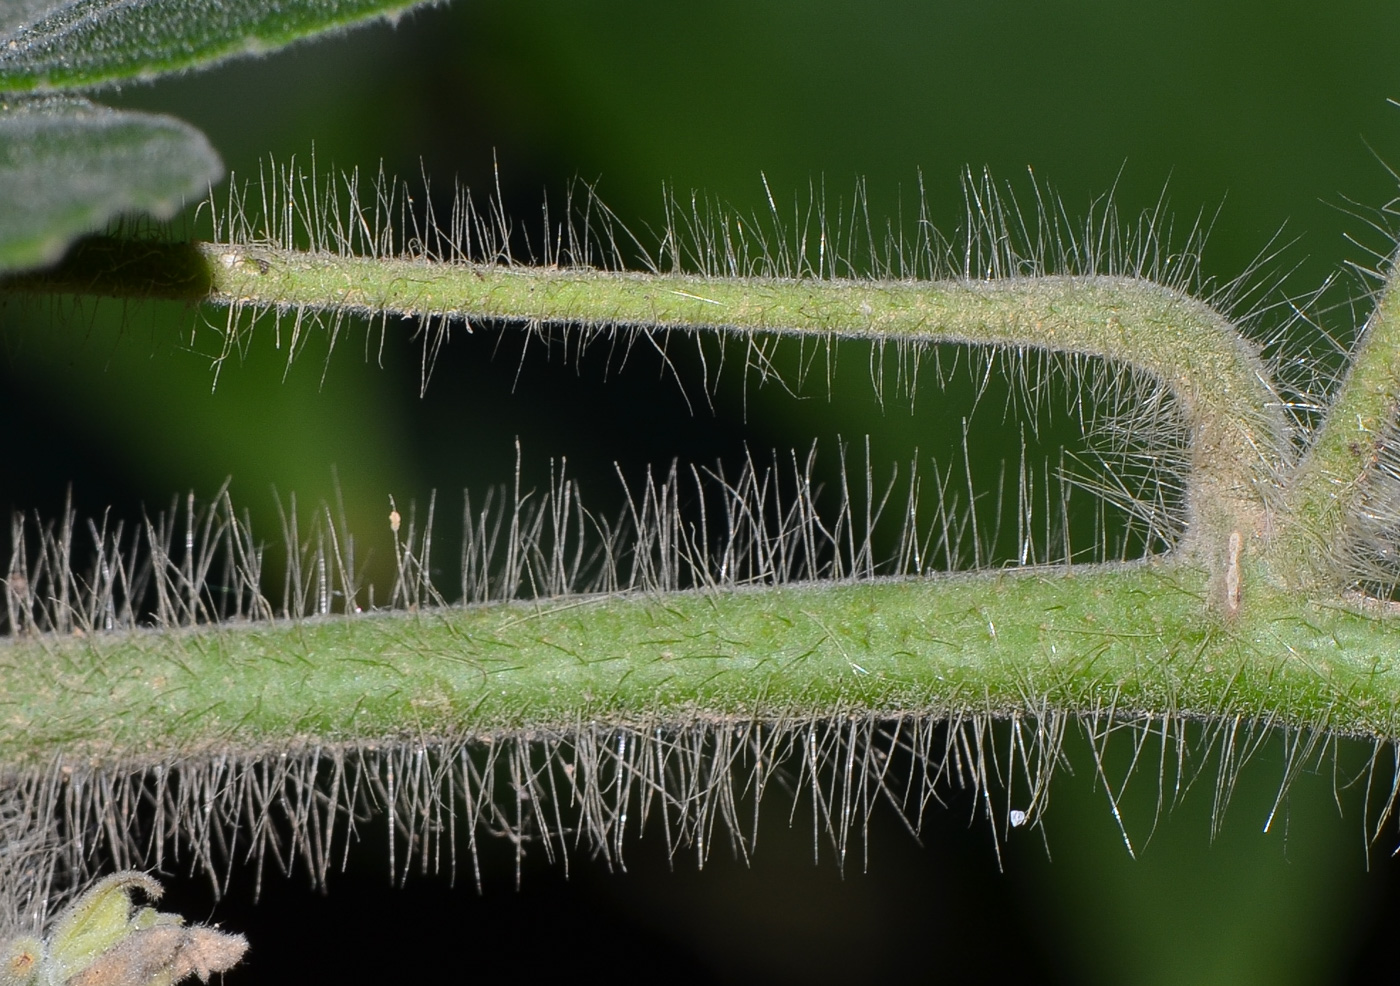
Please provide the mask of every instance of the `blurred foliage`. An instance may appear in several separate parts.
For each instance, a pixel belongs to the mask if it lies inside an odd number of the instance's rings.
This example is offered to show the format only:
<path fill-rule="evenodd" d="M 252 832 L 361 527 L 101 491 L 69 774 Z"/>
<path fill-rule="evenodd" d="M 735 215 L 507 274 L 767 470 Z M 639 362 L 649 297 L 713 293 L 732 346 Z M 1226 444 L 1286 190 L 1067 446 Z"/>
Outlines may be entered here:
<path fill-rule="evenodd" d="M 223 177 L 222 164 L 201 133 L 179 121 L 151 114 L 113 111 L 55 91 L 74 88 L 87 89 L 212 64 L 232 56 L 265 53 L 296 41 L 375 17 L 401 13 L 413 0 L 13 0 L 0 8 L 0 271 L 25 269 L 57 261 L 74 238 L 101 227 L 125 212 L 170 219 L 184 198 L 195 197 Z"/>
<path fill-rule="evenodd" d="M 148 113 L 112 111 L 77 97 L 0 98 L 0 271 L 33 267 L 58 260 L 73 239 L 125 212 L 140 212 L 170 219 L 188 197 L 197 195 L 223 176 L 220 161 L 199 132 L 177 120 Z"/>
<path fill-rule="evenodd" d="M 17 92 L 108 85 L 132 78 L 150 79 L 162 73 L 202 67 L 233 56 L 263 54 L 303 39 L 382 16 L 395 16 L 412 5 L 416 0 L 10 0 L 0 12 L 0 91 Z"/>

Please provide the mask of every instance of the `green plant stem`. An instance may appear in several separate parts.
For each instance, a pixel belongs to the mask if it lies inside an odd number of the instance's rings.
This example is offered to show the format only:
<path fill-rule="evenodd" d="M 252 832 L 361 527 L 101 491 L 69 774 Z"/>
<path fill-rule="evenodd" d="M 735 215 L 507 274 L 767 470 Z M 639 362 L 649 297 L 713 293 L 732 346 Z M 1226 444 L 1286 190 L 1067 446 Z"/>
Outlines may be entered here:
<path fill-rule="evenodd" d="M 266 247 L 199 244 L 188 247 L 131 246 L 98 240 L 58 271 L 12 284 L 30 290 L 69 290 L 200 299 L 235 309 L 358 313 L 369 316 L 448 317 L 561 323 L 594 328 L 623 327 L 876 338 L 909 345 L 945 342 L 1033 348 L 1093 355 L 1142 369 L 1171 389 L 1183 406 L 1192 449 L 1187 528 L 1181 549 L 1221 578 L 1230 532 L 1241 532 L 1253 554 L 1279 515 L 1271 499 L 1291 453 L 1289 430 L 1264 362 L 1228 320 L 1200 301 L 1142 279 L 1104 277 L 1045 277 L 982 282 L 943 282 L 725 278 L 464 264 L 288 251 Z M 140 272 L 162 261 L 174 274 L 154 284 Z M 112 272 L 134 269 L 125 283 Z"/>
<path fill-rule="evenodd" d="M 1282 546 L 1302 543 L 1295 530 L 1332 515 L 1334 476 L 1315 464 L 1311 490 L 1286 489 L 1288 438 L 1262 363 L 1226 320 L 1198 301 L 1141 280 L 1044 278 L 985 283 L 943 283 L 725 279 L 362 259 L 248 247 L 198 245 L 181 249 L 204 266 L 169 279 L 171 293 L 238 308 L 547 321 L 604 329 L 763 331 L 1046 348 L 1097 355 L 1148 370 L 1179 395 L 1191 432 L 1191 530 L 1172 557 L 1138 565 L 970 574 L 917 580 L 593 598 L 93 636 L 16 638 L 0 647 L 0 763 L 37 763 L 59 754 L 125 760 L 225 748 L 282 749 L 302 743 L 361 742 L 398 735 L 472 735 L 570 728 L 584 722 L 675 722 L 736 716 L 776 719 L 856 708 L 884 712 L 1132 711 L 1156 716 L 1255 717 L 1297 727 L 1382 737 L 1399 736 L 1400 672 L 1393 657 L 1398 620 L 1386 604 L 1345 601 L 1331 586 L 1311 598 L 1287 578 L 1288 553 L 1253 550 L 1270 532 Z M 1369 400 L 1374 413 L 1395 394 L 1389 366 L 1400 346 L 1376 329 L 1336 406 Z M 161 292 L 159 284 L 123 282 L 108 259 L 103 277 L 73 268 L 11 284 L 11 288 Z M 1245 600 L 1241 608 L 1220 609 L 1223 576 Z M 1345 440 L 1326 430 L 1323 451 Z"/>
<path fill-rule="evenodd" d="M 1368 322 L 1352 366 L 1306 459 L 1301 464 L 1292 486 L 1291 515 L 1309 519 L 1307 524 L 1291 524 L 1278 539 L 1276 567 L 1292 584 L 1337 591 L 1337 549 L 1346 543 L 1346 530 L 1359 505 L 1368 471 L 1373 467 L 1400 405 L 1400 288 L 1393 275 Z"/>
<path fill-rule="evenodd" d="M 565 731 L 590 722 L 650 725 L 736 718 L 777 720 L 850 711 L 1017 714 L 1060 710 L 1262 719 L 1288 726 L 1382 737 L 1400 736 L 1400 661 L 1393 644 L 1400 621 L 1389 615 L 1307 602 L 1268 589 L 1256 592 L 1243 618 L 1226 625 L 1204 613 L 1205 572 L 1160 562 L 1069 571 L 1062 568 L 939 578 L 502 605 L 211 627 L 194 630 L 12 639 L 0 647 L 1 762 L 14 766 L 49 763 L 56 756 L 121 763 L 233 749 L 253 752 L 387 739 Z"/>

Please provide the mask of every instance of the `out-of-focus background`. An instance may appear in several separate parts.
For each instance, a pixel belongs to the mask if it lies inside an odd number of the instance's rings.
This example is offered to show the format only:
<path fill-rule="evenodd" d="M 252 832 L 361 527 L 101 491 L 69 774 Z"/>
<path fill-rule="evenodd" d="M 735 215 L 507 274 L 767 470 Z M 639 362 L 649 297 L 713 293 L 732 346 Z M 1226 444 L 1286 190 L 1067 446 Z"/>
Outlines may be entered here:
<path fill-rule="evenodd" d="M 743 214 L 806 200 L 814 185 L 839 206 L 864 178 L 872 216 L 914 216 L 921 193 L 932 221 L 952 236 L 964 218 L 962 170 L 987 167 L 1030 199 L 1029 167 L 1077 215 L 1110 189 L 1128 216 L 1168 198 L 1181 235 L 1202 214 L 1213 227 L 1203 262 L 1207 276 L 1230 280 L 1271 243 L 1295 242 L 1282 261 L 1299 296 L 1350 262 L 1374 262 L 1347 234 L 1384 245 L 1353 212 L 1390 201 L 1400 160 L 1400 74 L 1400 7 L 1379 0 L 1128 3 L 936 0 L 867 3 L 707 0 L 676 6 L 621 0 L 459 0 L 364 30 L 205 73 L 104 94 L 115 105 L 171 112 L 204 129 L 233 172 L 251 178 L 270 160 L 386 172 L 501 193 L 506 212 L 530 225 L 580 177 L 637 231 L 661 224 L 663 189 L 704 191 Z M 484 891 L 425 878 L 392 889 L 369 842 L 324 897 L 306 894 L 304 875 L 266 881 L 256 908 L 245 880 L 213 912 L 198 878 L 174 886 L 185 914 L 247 931 L 255 946 L 245 978 L 404 974 L 426 969 L 460 977 L 604 974 L 683 981 L 832 982 L 894 974 L 965 981 L 1304 983 L 1370 981 L 1400 906 L 1393 821 L 1370 842 L 1361 797 L 1368 751 L 1343 743 L 1275 807 L 1284 738 L 1274 738 L 1238 780 L 1223 828 L 1212 834 L 1216 771 L 1208 755 L 1193 788 L 1154 825 L 1158 791 L 1149 770 L 1122 805 L 1139 858 L 1130 858 L 1082 744 L 1061 772 L 1042 833 L 1015 830 L 998 857 L 991 830 L 965 798 L 932 811 L 918 840 L 888 814 L 857 857 L 813 863 L 810 830 L 771 811 L 753 865 L 738 864 L 721 845 L 702 871 L 684 854 L 669 864 L 656 838 L 637 843 L 626 873 L 575 859 L 569 875 L 533 856 L 518 889 L 509 853 L 487 859 Z M 420 397 L 421 347 L 409 326 L 345 326 L 331 359 L 319 334 L 289 366 L 286 337 L 265 324 L 214 376 L 222 315 L 156 303 L 0 311 L 0 406 L 10 422 L 0 506 L 56 516 L 70 493 L 79 512 L 138 518 L 187 490 L 208 498 L 225 482 L 270 541 L 278 540 L 278 502 L 340 498 L 373 568 L 388 559 L 388 495 L 423 506 L 434 488 L 448 517 L 461 508 L 458 491 L 510 480 L 518 441 L 534 477 L 559 455 L 604 500 L 615 493 L 614 462 L 635 477 L 647 462 L 698 461 L 871 438 L 875 461 L 900 461 L 960 433 L 967 395 L 879 403 L 860 352 L 842 352 L 843 378 L 793 394 L 732 370 L 710 400 L 687 349 L 667 364 L 642 349 L 626 362 L 522 348 L 522 336 L 456 327 Z M 973 445 L 981 457 L 1020 442 L 991 415 Z M 1314 315 L 1343 334 L 1356 323 L 1348 310 Z"/>

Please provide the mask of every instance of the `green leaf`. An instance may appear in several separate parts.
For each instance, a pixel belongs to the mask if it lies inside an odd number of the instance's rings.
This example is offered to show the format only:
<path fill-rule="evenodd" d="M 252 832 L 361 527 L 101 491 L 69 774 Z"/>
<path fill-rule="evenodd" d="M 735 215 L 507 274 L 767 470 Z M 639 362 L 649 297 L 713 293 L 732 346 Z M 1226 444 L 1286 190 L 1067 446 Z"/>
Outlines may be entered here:
<path fill-rule="evenodd" d="M 120 214 L 140 211 L 162 219 L 172 217 L 188 196 L 200 194 L 222 177 L 223 166 L 202 132 L 180 121 L 160 115 L 112 110 L 75 97 L 45 96 L 0 101 L 0 271 L 20 270 L 56 261 L 75 238 L 98 229 Z"/>
<path fill-rule="evenodd" d="M 265 53 L 289 43 L 382 16 L 395 16 L 423 0 L 0 0 L 0 91 L 90 87 L 204 66 L 234 56 Z"/>

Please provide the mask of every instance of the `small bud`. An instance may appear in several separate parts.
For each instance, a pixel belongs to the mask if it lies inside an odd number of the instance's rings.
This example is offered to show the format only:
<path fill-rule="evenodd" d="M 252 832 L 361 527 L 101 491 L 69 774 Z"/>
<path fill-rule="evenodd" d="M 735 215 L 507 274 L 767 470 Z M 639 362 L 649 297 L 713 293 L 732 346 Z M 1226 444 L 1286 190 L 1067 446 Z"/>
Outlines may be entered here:
<path fill-rule="evenodd" d="M 158 983 L 178 983 L 193 974 L 206 983 L 212 973 L 225 971 L 238 963 L 247 949 L 246 938 L 202 926 L 185 927 L 181 924 L 167 923 L 133 932 L 67 981 L 65 986 L 147 986 Z"/>
<path fill-rule="evenodd" d="M 26 986 L 34 980 L 44 957 L 43 943 L 37 938 L 25 936 L 15 939 L 5 944 L 0 955 L 0 986 Z"/>
<path fill-rule="evenodd" d="M 155 900 L 162 892 L 158 882 L 140 872 L 124 871 L 99 881 L 61 911 L 46 941 L 23 936 L 0 947 L 0 986 L 172 986 L 193 975 L 206 982 L 212 973 L 225 971 L 238 963 L 247 949 L 246 938 L 200 925 L 186 926 L 180 916 L 146 907 L 133 911 L 132 891 L 139 890 Z"/>

